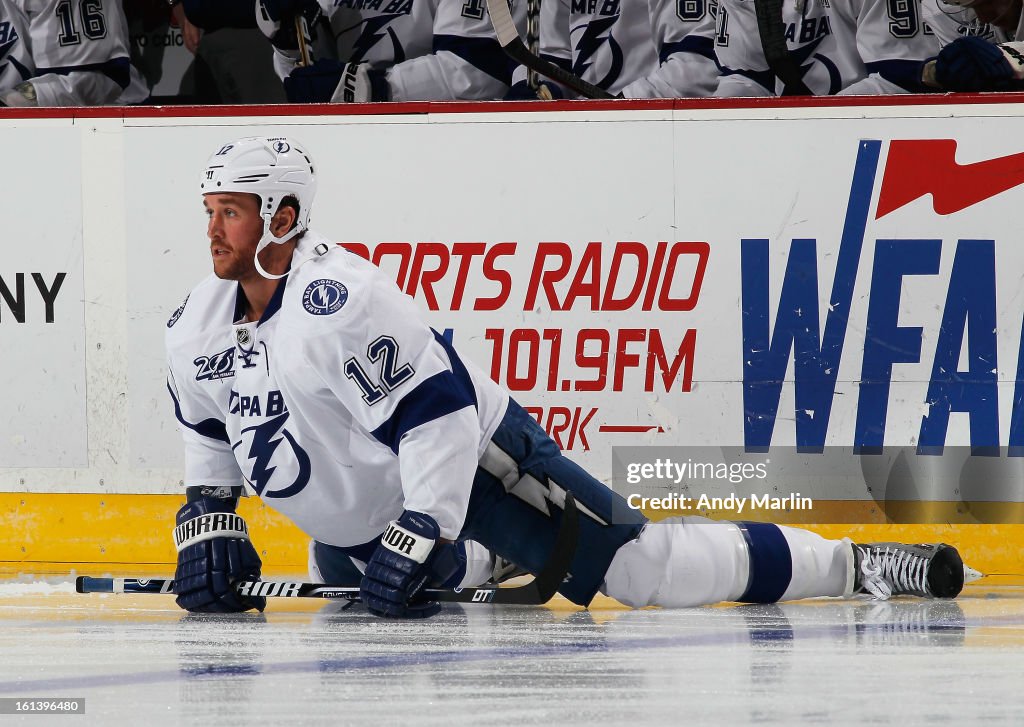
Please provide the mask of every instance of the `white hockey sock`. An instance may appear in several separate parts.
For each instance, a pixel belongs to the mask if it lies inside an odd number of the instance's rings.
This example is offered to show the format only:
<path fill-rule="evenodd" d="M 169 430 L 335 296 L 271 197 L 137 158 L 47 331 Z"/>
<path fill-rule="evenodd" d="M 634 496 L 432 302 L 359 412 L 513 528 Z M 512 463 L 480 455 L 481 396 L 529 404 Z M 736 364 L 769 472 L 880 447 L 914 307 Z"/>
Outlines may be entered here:
<path fill-rule="evenodd" d="M 684 607 L 739 600 L 758 602 L 847 594 L 850 590 L 853 556 L 849 541 L 832 541 L 805 530 L 757 523 L 739 524 L 693 517 L 671 519 L 648 525 L 637 539 L 620 547 L 607 572 L 601 591 L 629 606 Z"/>
<path fill-rule="evenodd" d="M 822 596 L 841 596 L 847 594 L 848 588 L 852 590 L 853 552 L 850 540 L 828 540 L 812 532 L 796 528 L 779 526 L 789 546 L 792 564 L 792 573 L 790 583 L 780 601 Z"/>
<path fill-rule="evenodd" d="M 466 572 L 460 584 L 462 588 L 477 586 L 489 581 L 493 575 L 494 563 L 494 555 L 486 548 L 476 541 L 468 540 L 464 542 L 466 558 Z"/>
<path fill-rule="evenodd" d="M 310 539 L 308 546 L 308 561 L 307 566 L 310 579 L 312 583 L 322 584 L 326 582 L 322 574 L 317 561 L 315 551 L 316 540 Z"/>
<path fill-rule="evenodd" d="M 647 525 L 637 539 L 623 545 L 616 554 L 605 576 L 602 592 L 629 606 L 638 607 L 653 605 L 676 607 L 703 605 L 738 598 L 746 588 L 749 572 L 749 560 L 745 540 L 738 526 L 729 522 L 718 522 L 698 517 L 670 519 Z"/>

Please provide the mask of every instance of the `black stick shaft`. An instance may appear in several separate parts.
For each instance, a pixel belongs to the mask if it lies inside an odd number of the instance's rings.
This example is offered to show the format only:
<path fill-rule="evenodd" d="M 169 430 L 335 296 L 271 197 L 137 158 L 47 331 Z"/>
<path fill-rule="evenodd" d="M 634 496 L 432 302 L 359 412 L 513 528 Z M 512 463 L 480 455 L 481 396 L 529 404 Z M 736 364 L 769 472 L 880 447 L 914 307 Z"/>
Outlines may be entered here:
<path fill-rule="evenodd" d="M 576 551 L 578 532 L 578 513 L 573 496 L 567 492 L 560 528 L 551 554 L 543 570 L 529 583 L 516 587 L 481 586 L 462 589 L 423 588 L 419 596 L 428 601 L 536 605 L 544 604 L 555 594 L 565 577 Z M 251 596 L 334 599 L 353 601 L 359 600 L 359 587 L 295 582 L 267 581 L 244 581 L 235 584 L 240 594 Z M 174 581 L 170 579 L 121 578 L 98 578 L 82 576 L 76 579 L 76 592 L 84 593 L 173 594 Z"/>
<path fill-rule="evenodd" d="M 509 9 L 507 0 L 486 0 L 489 16 L 500 45 L 508 55 L 529 69 L 561 83 L 585 97 L 596 99 L 610 99 L 615 97 L 598 86 L 592 84 L 556 65 L 533 54 L 520 39 Z"/>

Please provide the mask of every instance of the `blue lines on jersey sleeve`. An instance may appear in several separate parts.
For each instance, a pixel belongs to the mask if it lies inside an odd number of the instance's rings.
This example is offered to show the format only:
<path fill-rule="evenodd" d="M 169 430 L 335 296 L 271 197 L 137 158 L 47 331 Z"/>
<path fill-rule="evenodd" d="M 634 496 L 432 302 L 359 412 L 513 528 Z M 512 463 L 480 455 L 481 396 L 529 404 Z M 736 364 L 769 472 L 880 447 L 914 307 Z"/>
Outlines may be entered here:
<path fill-rule="evenodd" d="M 721 66 L 718 62 L 714 47 L 714 41 L 710 38 L 693 35 L 688 35 L 679 41 L 664 43 L 659 52 L 659 62 L 663 65 L 670 56 L 680 52 L 689 52 L 713 60 L 721 71 Z"/>
<path fill-rule="evenodd" d="M 435 35 L 433 39 L 433 52 L 447 51 L 456 55 L 475 67 L 491 76 L 505 85 L 511 85 L 513 72 L 518 64 L 510 57 L 505 54 L 497 40 L 492 38 L 469 38 L 451 35 Z"/>
<path fill-rule="evenodd" d="M 907 91 L 913 93 L 933 92 L 936 90 L 925 85 L 921 77 L 926 60 L 910 60 L 896 59 L 871 62 L 864 64 L 868 74 L 877 74 Z"/>
<path fill-rule="evenodd" d="M 48 74 L 67 75 L 74 72 L 99 72 L 114 81 L 120 88 L 126 89 L 130 82 L 130 66 L 128 57 L 118 57 L 105 62 L 67 66 L 37 68 L 37 76 Z"/>
<path fill-rule="evenodd" d="M 205 437 L 230 444 L 229 438 L 227 434 L 224 422 L 213 418 L 206 419 L 198 423 L 192 423 L 185 420 L 182 413 L 179 401 L 169 383 L 167 387 L 174 404 L 175 416 L 180 423 L 187 428 L 196 432 Z"/>
<path fill-rule="evenodd" d="M 474 385 L 470 376 L 454 348 L 441 335 L 434 331 L 435 340 L 447 353 L 452 369 L 434 375 L 422 381 L 398 403 L 390 418 L 370 433 L 380 442 L 398 454 L 400 441 L 405 434 L 418 426 L 441 418 L 469 406 L 476 407 L 477 401 Z"/>

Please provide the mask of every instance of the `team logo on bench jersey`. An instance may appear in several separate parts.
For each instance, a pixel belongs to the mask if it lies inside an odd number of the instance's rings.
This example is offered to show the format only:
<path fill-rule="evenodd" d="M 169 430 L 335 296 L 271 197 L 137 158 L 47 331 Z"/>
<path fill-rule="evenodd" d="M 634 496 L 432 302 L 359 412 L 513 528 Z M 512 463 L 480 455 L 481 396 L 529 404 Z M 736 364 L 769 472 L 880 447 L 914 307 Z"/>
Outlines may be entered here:
<path fill-rule="evenodd" d="M 306 311 L 314 315 L 330 315 L 341 309 L 347 301 L 348 297 L 347 288 L 339 282 L 328 279 L 319 279 L 310 283 L 303 293 L 302 304 Z"/>
<path fill-rule="evenodd" d="M 188 295 L 182 303 L 172 314 L 167 322 L 167 328 L 172 328 L 178 320 L 182 314 L 188 301 Z"/>

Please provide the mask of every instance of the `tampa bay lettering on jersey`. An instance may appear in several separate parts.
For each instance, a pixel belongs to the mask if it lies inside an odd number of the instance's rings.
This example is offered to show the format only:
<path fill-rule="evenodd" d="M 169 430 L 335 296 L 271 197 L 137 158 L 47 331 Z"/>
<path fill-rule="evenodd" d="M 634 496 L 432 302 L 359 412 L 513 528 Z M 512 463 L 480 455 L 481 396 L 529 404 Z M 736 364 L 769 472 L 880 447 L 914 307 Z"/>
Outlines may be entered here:
<path fill-rule="evenodd" d="M 804 45 L 832 34 L 831 22 L 828 15 L 823 15 L 819 17 L 805 17 L 798 23 L 787 23 L 785 29 L 785 39 L 787 43 Z M 724 8 L 719 8 L 716 35 L 716 44 L 722 46 L 729 46 L 729 12 Z M 576 3 L 595 2 L 600 0 L 574 0 L 573 8 L 575 13 Z"/>
<path fill-rule="evenodd" d="M 880 165 L 882 141 L 860 141 L 829 299 L 819 298 L 817 239 L 792 239 L 772 327 L 769 279 L 770 251 L 768 239 L 741 240 L 744 441 L 747 451 L 767 451 L 771 444 L 791 356 L 794 400 L 795 437 L 798 451 L 817 452 L 824 450 L 842 354 L 847 335 L 877 172 L 885 168 L 874 220 L 885 216 L 925 195 L 931 195 L 936 214 L 952 214 L 1024 183 L 1024 152 L 960 167 L 955 160 L 955 140 L 891 140 L 885 165 Z M 864 333 L 853 445 L 855 453 L 870 454 L 882 452 L 894 365 L 931 363 L 916 445 L 919 455 L 942 454 L 952 412 L 967 413 L 972 454 L 1000 454 L 999 397 L 1008 395 L 998 384 L 997 337 L 1007 330 L 998 320 L 995 239 L 957 239 L 949 272 L 941 278 L 947 288 L 944 304 L 936 306 L 934 348 L 926 351 L 922 327 L 898 325 L 905 284 L 915 276 L 939 276 L 944 241 L 937 239 L 876 239 L 873 258 L 867 265 L 871 278 L 865 319 L 852 324 Z M 1024 335 L 1015 343 L 1018 351 L 1008 443 L 1010 456 L 1024 456 Z M 967 173 L 980 180 L 979 165 L 989 166 L 988 185 L 964 182 Z M 824 315 L 824 331 L 819 328 L 819 312 Z"/>
<path fill-rule="evenodd" d="M 280 390 L 272 390 L 267 393 L 262 403 L 260 395 L 240 395 L 237 391 L 231 390 L 229 400 L 229 413 L 238 415 L 242 417 L 272 417 L 288 411 Z"/>
<path fill-rule="evenodd" d="M 620 4 L 619 0 L 572 0 L 571 11 L 574 14 L 578 14 L 610 16 L 618 16 Z"/>
<path fill-rule="evenodd" d="M 335 7 L 342 8 L 347 8 L 357 10 L 380 11 L 386 14 L 396 15 L 406 15 L 411 14 L 414 0 L 335 0 Z"/>
<path fill-rule="evenodd" d="M 785 38 L 788 43 L 797 43 L 801 45 L 809 43 L 831 34 L 832 30 L 829 18 L 826 14 L 818 18 L 811 17 L 805 18 L 799 23 L 793 23 L 787 24 Z"/>

